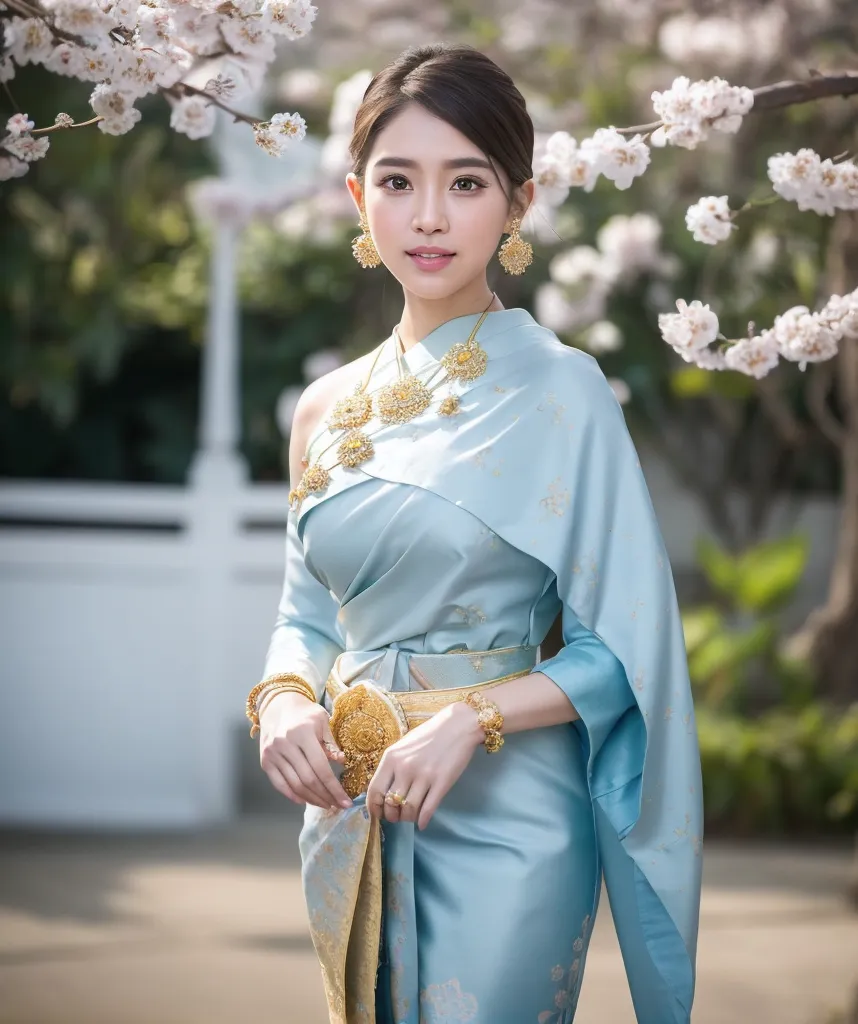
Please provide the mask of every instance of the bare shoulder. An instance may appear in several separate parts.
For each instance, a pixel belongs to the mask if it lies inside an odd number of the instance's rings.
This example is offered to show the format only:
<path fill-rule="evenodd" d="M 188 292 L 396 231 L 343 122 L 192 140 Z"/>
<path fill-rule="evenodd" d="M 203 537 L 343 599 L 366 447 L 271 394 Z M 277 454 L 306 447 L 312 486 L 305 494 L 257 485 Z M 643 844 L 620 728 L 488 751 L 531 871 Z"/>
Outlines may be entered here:
<path fill-rule="evenodd" d="M 289 457 L 291 486 L 296 486 L 303 472 L 302 460 L 309 440 L 321 424 L 322 418 L 337 399 L 351 392 L 368 371 L 376 350 L 373 350 L 319 377 L 307 385 L 296 404 L 290 436 Z"/>

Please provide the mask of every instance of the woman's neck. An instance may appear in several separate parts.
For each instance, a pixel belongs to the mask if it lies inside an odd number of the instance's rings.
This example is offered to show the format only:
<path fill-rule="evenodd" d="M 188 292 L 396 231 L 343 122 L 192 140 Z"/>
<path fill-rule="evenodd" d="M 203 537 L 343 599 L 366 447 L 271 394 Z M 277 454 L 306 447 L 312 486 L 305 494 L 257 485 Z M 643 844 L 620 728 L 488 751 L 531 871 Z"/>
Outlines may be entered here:
<path fill-rule="evenodd" d="M 442 324 L 457 317 L 472 314 L 482 314 L 487 308 L 490 312 L 504 309 L 502 304 L 484 282 L 481 286 L 438 300 L 428 300 L 406 293 L 404 309 L 398 327 L 398 331 L 403 351 L 407 351 Z"/>

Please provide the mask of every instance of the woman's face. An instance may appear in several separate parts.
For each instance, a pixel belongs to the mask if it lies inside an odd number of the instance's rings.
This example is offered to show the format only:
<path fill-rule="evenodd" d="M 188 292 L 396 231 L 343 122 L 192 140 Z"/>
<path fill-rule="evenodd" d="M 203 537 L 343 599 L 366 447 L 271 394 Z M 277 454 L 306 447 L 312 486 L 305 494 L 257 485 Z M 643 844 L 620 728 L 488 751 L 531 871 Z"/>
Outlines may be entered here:
<path fill-rule="evenodd" d="M 383 262 L 406 291 L 426 299 L 440 299 L 460 291 L 477 279 L 485 280 L 485 271 L 504 231 L 510 229 L 513 216 L 522 216 L 521 207 L 510 210 L 507 196 L 512 190 L 503 168 L 496 167 L 503 189 L 482 152 L 453 126 L 434 116 L 417 103 L 409 103 L 385 127 L 375 139 L 365 173 L 363 194 L 357 178 L 351 173 L 346 182 L 359 209 L 363 197 L 371 234 Z M 429 248 L 451 255 L 432 258 L 409 255 Z"/>

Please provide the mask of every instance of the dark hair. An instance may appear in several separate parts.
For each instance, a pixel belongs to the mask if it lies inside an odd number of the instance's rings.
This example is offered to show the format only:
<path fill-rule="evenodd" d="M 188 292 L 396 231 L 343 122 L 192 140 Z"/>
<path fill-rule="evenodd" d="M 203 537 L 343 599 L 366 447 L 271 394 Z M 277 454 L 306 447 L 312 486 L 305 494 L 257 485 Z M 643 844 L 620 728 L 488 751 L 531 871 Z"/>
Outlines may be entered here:
<path fill-rule="evenodd" d="M 534 141 L 534 128 L 523 97 L 508 74 L 483 53 L 465 44 L 432 44 L 410 47 L 373 77 L 365 92 L 357 113 L 349 149 L 355 174 L 362 181 L 375 137 L 400 110 L 412 102 L 420 103 L 427 111 L 450 124 L 476 145 L 490 161 L 495 161 L 504 169 L 514 188 L 531 178 Z"/>

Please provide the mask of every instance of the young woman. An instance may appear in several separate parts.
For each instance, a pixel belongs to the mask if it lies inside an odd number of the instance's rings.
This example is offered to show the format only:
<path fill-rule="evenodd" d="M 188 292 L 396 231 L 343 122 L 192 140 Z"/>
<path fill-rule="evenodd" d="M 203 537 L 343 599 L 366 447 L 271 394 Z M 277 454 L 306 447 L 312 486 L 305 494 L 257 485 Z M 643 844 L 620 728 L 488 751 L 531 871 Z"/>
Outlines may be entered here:
<path fill-rule="evenodd" d="M 487 267 L 504 232 L 499 261 L 508 272 L 522 273 L 532 256 L 517 227 L 532 198 L 533 129 L 523 98 L 506 73 L 469 46 L 412 47 L 372 79 L 356 118 L 347 183 L 364 227 L 353 252 L 365 268 L 384 264 L 404 288 L 404 310 L 392 334 L 369 353 L 308 386 L 298 406 L 292 432 L 285 585 L 262 681 L 248 695 L 248 715 L 261 729 L 261 764 L 277 791 L 306 807 L 300 845 L 311 930 L 334 1024 L 567 1024 L 573 1019 L 604 871 L 638 1020 L 644 1024 L 688 1023 L 692 1006 L 701 863 L 700 766 L 684 648 L 671 571 L 623 414 L 595 359 L 564 344 L 522 308 L 505 309 L 487 283 Z M 564 646 L 556 656 L 540 662 L 538 646 L 561 613 Z"/>

